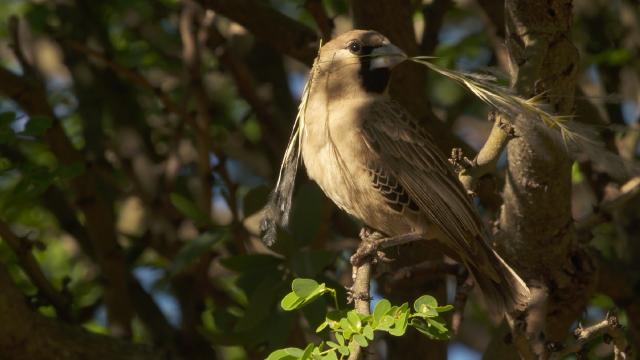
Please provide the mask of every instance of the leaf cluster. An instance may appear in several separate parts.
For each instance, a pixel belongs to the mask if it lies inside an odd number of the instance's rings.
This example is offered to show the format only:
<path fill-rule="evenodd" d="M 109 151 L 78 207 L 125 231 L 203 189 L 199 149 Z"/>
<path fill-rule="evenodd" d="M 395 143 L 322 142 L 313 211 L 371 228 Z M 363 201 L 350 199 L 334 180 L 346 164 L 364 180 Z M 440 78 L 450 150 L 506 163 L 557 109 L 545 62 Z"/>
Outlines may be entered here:
<path fill-rule="evenodd" d="M 340 359 L 350 355 L 354 346 L 364 348 L 368 347 L 375 337 L 375 332 L 385 333 L 394 336 L 403 336 L 406 332 L 408 327 L 413 327 L 426 337 L 435 340 L 448 340 L 449 332 L 440 314 L 454 308 L 450 305 L 440 306 L 435 298 L 430 295 L 424 295 L 415 300 L 411 309 L 407 302 L 399 306 L 392 305 L 388 300 L 382 299 L 375 306 L 372 314 L 367 315 L 358 313 L 355 309 L 350 310 L 338 309 L 335 290 L 327 287 L 325 283 L 317 283 L 314 279 L 293 279 L 291 290 L 281 301 L 281 307 L 285 310 L 290 311 L 300 309 L 319 298 L 324 294 L 328 294 L 332 296 L 336 304 L 336 309 L 328 312 L 324 321 L 315 329 L 318 334 L 328 328 L 333 340 L 324 341 L 317 345 L 311 343 L 304 349 L 291 347 L 277 350 L 271 353 L 267 359 L 272 360 Z"/>

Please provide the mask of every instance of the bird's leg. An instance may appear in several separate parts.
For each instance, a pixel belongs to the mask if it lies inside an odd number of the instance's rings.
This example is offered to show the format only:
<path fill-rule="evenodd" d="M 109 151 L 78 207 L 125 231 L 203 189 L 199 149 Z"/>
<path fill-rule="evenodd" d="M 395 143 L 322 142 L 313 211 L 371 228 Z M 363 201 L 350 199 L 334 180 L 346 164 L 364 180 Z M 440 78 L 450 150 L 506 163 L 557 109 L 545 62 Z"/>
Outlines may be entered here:
<path fill-rule="evenodd" d="M 366 261 L 376 262 L 380 260 L 385 262 L 389 260 L 383 252 L 379 251 L 379 243 L 385 239 L 389 239 L 381 233 L 366 226 L 360 230 L 360 235 L 361 242 L 353 256 L 350 259 L 352 266 L 357 267 Z"/>
<path fill-rule="evenodd" d="M 361 242 L 356 251 L 350 259 L 352 266 L 352 274 L 353 286 L 347 289 L 349 296 L 349 301 L 356 300 L 356 304 L 358 299 L 369 301 L 369 291 L 368 287 L 371 265 L 378 262 L 387 262 L 391 261 L 381 249 L 396 246 L 423 239 L 422 235 L 416 233 L 412 233 L 391 237 L 387 237 L 381 233 L 365 226 L 360 232 Z M 358 278 L 362 273 L 366 273 L 367 278 L 366 282 L 367 286 L 361 289 L 358 285 L 362 280 Z"/>

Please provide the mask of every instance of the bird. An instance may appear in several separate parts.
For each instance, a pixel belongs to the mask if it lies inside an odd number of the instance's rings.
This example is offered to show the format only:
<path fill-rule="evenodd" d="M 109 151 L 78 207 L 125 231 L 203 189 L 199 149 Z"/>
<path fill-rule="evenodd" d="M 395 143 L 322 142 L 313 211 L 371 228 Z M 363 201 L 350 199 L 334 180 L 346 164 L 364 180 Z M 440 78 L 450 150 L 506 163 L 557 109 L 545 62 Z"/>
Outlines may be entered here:
<path fill-rule="evenodd" d="M 524 310 L 530 295 L 526 284 L 489 244 L 491 238 L 468 195 L 445 156 L 436 146 L 432 137 L 404 107 L 389 97 L 388 90 L 392 69 L 407 58 L 403 51 L 378 32 L 371 30 L 351 30 L 336 37 L 322 46 L 312 68 L 305 103 L 301 108 L 300 151 L 307 174 L 337 206 L 375 231 L 389 237 L 415 233 L 426 239 L 437 241 L 456 256 L 468 269 L 482 293 L 491 313 L 499 315 Z"/>

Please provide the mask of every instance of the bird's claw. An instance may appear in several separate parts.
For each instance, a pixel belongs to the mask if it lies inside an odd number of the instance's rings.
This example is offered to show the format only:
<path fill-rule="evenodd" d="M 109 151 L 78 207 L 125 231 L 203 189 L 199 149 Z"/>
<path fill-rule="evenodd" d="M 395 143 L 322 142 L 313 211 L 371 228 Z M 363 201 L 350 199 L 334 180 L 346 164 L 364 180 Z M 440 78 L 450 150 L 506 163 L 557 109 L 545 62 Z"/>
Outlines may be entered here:
<path fill-rule="evenodd" d="M 464 151 L 460 148 L 453 148 L 451 152 L 451 156 L 448 160 L 454 167 L 456 172 L 459 173 L 466 170 L 473 168 L 475 165 L 474 161 L 464 156 Z"/>

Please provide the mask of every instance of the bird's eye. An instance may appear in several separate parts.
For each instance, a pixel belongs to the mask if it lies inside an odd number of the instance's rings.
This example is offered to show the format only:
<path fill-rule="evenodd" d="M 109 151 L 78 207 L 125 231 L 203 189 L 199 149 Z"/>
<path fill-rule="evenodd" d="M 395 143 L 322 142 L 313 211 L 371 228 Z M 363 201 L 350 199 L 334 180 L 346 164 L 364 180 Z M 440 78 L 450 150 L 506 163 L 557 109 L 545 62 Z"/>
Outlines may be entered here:
<path fill-rule="evenodd" d="M 359 41 L 355 40 L 349 43 L 347 47 L 352 54 L 357 54 L 361 51 L 362 47 L 362 45 Z"/>

